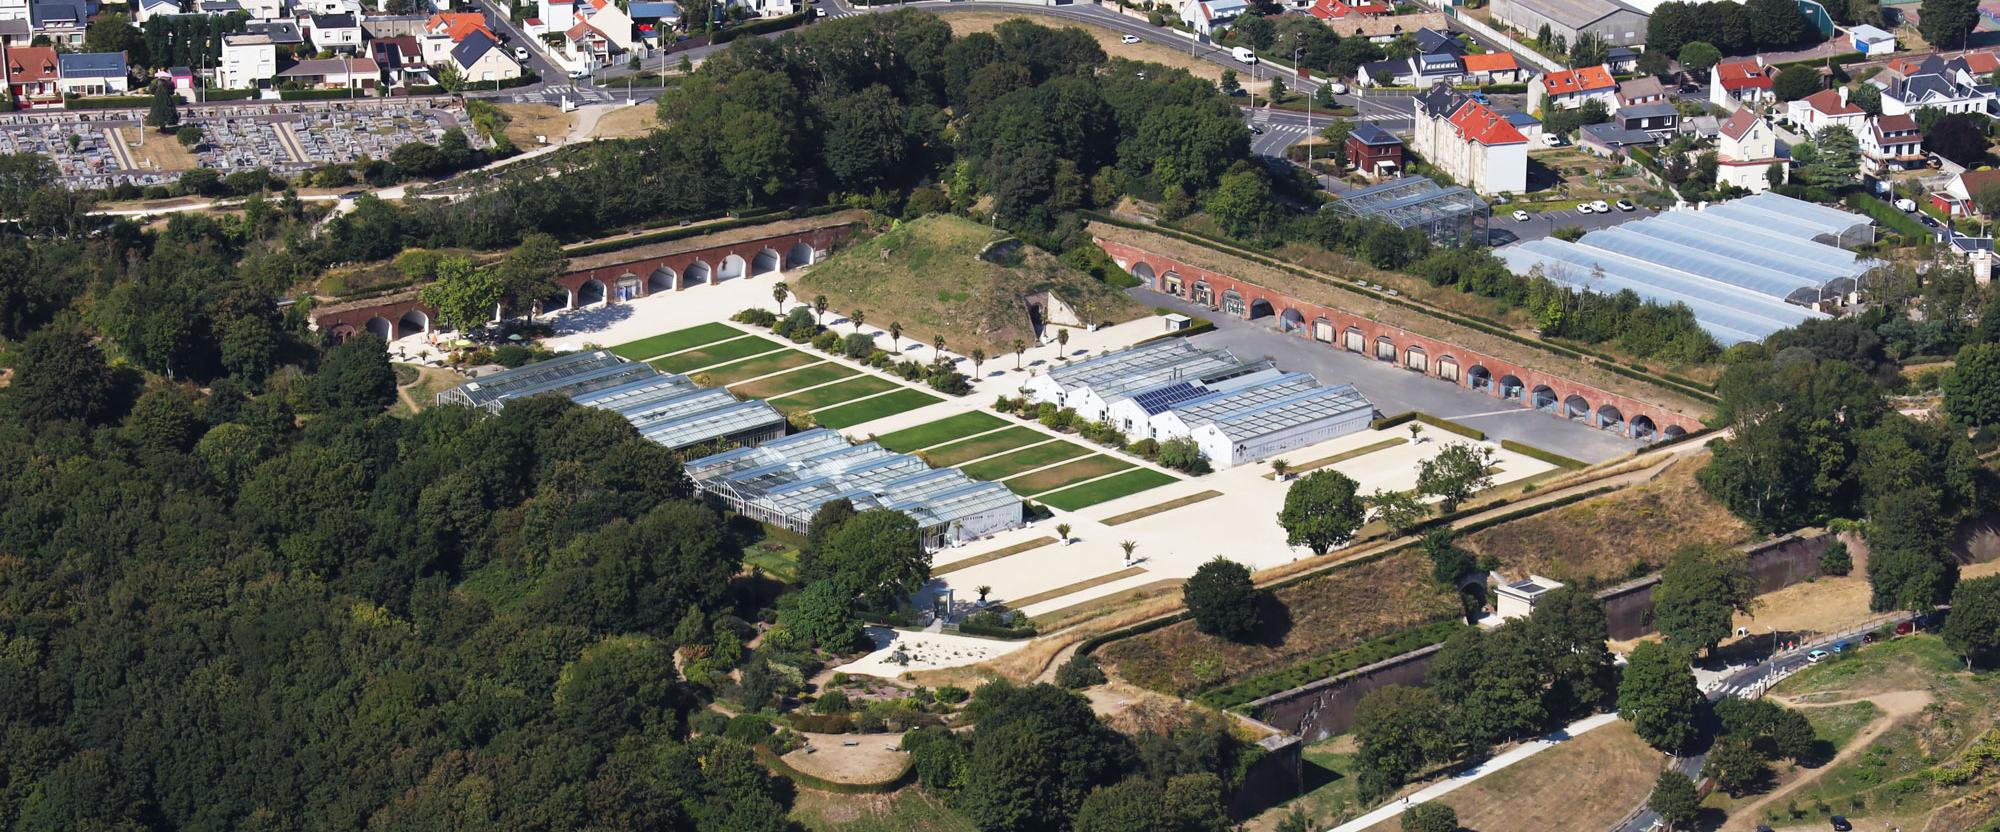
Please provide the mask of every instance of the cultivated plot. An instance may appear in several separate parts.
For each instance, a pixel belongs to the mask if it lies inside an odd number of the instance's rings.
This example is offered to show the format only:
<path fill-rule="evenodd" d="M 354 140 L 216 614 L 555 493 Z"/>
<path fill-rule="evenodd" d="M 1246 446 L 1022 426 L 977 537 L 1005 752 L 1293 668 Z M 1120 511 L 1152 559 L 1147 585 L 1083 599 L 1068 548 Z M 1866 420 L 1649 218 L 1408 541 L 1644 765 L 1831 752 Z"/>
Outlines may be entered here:
<path fill-rule="evenodd" d="M 1006 486 L 1018 494 L 1035 495 L 1134 467 L 1133 463 L 1103 455 L 1094 455 L 1003 481 Z"/>
<path fill-rule="evenodd" d="M 818 411 L 813 414 L 814 420 L 820 425 L 837 429 L 850 427 L 940 402 L 940 398 L 924 392 L 912 389 L 903 389 L 889 393 Z"/>
<path fill-rule="evenodd" d="M 675 353 L 650 363 L 655 367 L 668 373 L 685 373 L 781 349 L 783 345 L 771 340 L 755 336 L 745 336 Z"/>
<path fill-rule="evenodd" d="M 764 355 L 712 368 L 703 373 L 711 384 L 725 386 L 791 369 L 821 362 L 822 358 L 795 350 Z"/>
<path fill-rule="evenodd" d="M 824 384 L 858 375 L 859 371 L 837 363 L 824 362 L 729 387 L 729 391 L 743 398 L 771 398 L 818 385 Z"/>
<path fill-rule="evenodd" d="M 1055 441 L 1031 447 L 962 467 L 966 474 L 984 480 L 997 480 L 1073 458 L 1080 457 L 1090 453 L 1088 448 L 1066 441 Z"/>
<path fill-rule="evenodd" d="M 898 389 L 899 384 L 872 376 L 865 376 L 807 390 L 772 400 L 771 404 L 787 411 L 798 410 L 815 410 L 868 396 Z"/>
<path fill-rule="evenodd" d="M 1008 424 L 1005 420 L 986 412 L 970 411 L 908 428 L 877 437 L 877 441 L 885 448 L 898 452 L 908 452 L 931 447 L 998 428 Z"/>
<path fill-rule="evenodd" d="M 611 347 L 613 353 L 632 360 L 647 360 L 688 349 L 737 337 L 746 333 L 726 324 L 713 322 L 661 334 Z"/>
<path fill-rule="evenodd" d="M 1072 511 L 1176 482 L 1171 475 L 1150 469 L 1139 469 L 1118 474 L 1081 485 L 1041 494 L 1035 499 L 1051 508 Z"/>
<path fill-rule="evenodd" d="M 924 454 L 927 460 L 937 466 L 958 465 L 1049 440 L 1047 434 L 1022 426 L 1014 426 L 1004 429 L 929 449 Z"/>

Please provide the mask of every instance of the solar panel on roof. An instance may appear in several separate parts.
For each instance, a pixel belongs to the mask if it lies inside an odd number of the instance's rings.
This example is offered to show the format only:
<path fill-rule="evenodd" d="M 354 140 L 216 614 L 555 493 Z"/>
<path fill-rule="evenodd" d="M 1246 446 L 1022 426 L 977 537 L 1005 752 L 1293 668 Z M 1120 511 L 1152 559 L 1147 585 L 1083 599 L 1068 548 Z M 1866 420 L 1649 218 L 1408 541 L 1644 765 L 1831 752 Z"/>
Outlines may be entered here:
<path fill-rule="evenodd" d="M 1176 403 L 1203 395 L 1203 389 L 1187 382 L 1176 382 L 1168 386 L 1140 393 L 1134 397 L 1134 401 L 1149 415 L 1155 415 L 1167 409 Z"/>

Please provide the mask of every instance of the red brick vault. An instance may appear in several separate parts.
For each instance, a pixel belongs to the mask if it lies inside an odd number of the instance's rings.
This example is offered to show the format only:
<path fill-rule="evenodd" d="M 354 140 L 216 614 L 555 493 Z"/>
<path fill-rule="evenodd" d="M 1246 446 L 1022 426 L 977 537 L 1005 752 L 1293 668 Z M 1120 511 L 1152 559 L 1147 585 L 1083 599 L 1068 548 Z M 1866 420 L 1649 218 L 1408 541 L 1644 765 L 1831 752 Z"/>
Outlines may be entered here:
<path fill-rule="evenodd" d="M 1097 238 L 1096 244 L 1124 269 L 1156 290 L 1243 320 L 1274 318 L 1278 331 L 1370 357 L 1428 377 L 1619 434 L 1647 440 L 1676 437 L 1699 427 L 1695 417 L 1424 335 L 1332 307 L 1297 299 L 1249 282 L 1126 244 Z"/>
<path fill-rule="evenodd" d="M 661 292 L 679 291 L 704 284 L 783 273 L 815 263 L 856 230 L 853 222 L 628 260 L 607 256 L 611 262 L 574 270 L 556 278 L 561 291 L 538 304 L 538 313 L 629 301 Z M 436 312 L 418 299 L 415 289 L 324 307 L 313 312 L 313 326 L 336 342 L 362 331 L 373 332 L 386 340 L 429 331 Z"/>

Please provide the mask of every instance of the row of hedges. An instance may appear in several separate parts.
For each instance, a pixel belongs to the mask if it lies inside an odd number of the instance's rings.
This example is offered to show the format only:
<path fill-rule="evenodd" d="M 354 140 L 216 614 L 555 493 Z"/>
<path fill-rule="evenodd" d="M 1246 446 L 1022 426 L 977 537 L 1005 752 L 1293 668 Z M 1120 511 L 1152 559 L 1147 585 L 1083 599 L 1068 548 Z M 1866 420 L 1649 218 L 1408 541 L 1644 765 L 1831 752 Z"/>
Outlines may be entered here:
<path fill-rule="evenodd" d="M 1328 278 L 1242 247 L 1235 243 L 1182 229 L 1134 222 L 1096 211 L 1081 211 L 1087 218 L 1118 227 L 1160 234 L 1250 260 L 1267 267 L 1280 269 L 1296 276 L 1472 329 L 1528 347 L 1596 364 L 1609 371 L 1643 383 L 1667 388 L 1707 404 L 1719 403 L 1712 386 L 1667 380 L 1671 374 L 1656 374 L 1636 371 L 1623 366 L 1610 356 L 1596 351 L 1523 336 L 1494 321 L 1445 312 L 1417 303 L 1398 295 L 1390 295 Z"/>
<path fill-rule="evenodd" d="M 286 90 L 280 91 L 281 99 L 287 101 L 299 101 L 371 98 L 375 97 L 373 92 L 364 92 L 360 90 L 334 89 L 306 89 L 302 90 Z"/>
<path fill-rule="evenodd" d="M 814 13 L 810 8 L 804 12 L 773 18 L 761 19 L 722 29 L 712 36 L 711 42 L 717 44 L 726 43 L 742 37 L 757 35 L 780 31 L 800 25 Z"/>
<path fill-rule="evenodd" d="M 1401 413 L 1375 419 L 1370 424 L 1371 429 L 1383 430 L 1415 421 L 1436 427 L 1449 432 L 1479 441 L 1483 441 L 1487 438 L 1483 431 L 1419 411 L 1406 411 Z"/>
<path fill-rule="evenodd" d="M 1866 215 L 1899 234 L 1912 240 L 1921 240 L 1931 236 L 1927 229 L 1917 221 L 1887 202 L 1868 194 L 1857 192 L 1848 195 L 1844 201 L 1847 206 Z"/>
<path fill-rule="evenodd" d="M 729 219 L 697 226 L 679 227 L 571 247 L 565 250 L 568 256 L 577 257 L 606 253 L 644 245 L 671 241 L 789 219 L 803 218 L 830 212 L 835 209 L 823 207 L 804 211 L 792 211 L 765 209 L 737 212 Z M 689 218 L 689 222 L 700 222 L 715 216 L 731 216 L 726 214 L 718 214 L 707 217 Z"/>
<path fill-rule="evenodd" d="M 200 100 L 207 102 L 242 100 L 247 100 L 258 95 L 260 91 L 253 89 L 208 89 L 200 92 Z"/>
<path fill-rule="evenodd" d="M 1503 439 L 1500 444 L 1503 449 L 1515 452 L 1568 470 L 1577 470 L 1588 467 L 1585 462 L 1557 454 L 1529 445 L 1509 439 Z"/>
<path fill-rule="evenodd" d="M 969 618 L 958 625 L 958 633 L 964 635 L 1013 640 L 1030 639 L 1038 634 L 1037 628 L 1030 622 L 1013 627 L 976 621 Z"/>
<path fill-rule="evenodd" d="M 1220 709 L 1235 708 L 1263 698 L 1441 643 L 1467 625 L 1455 618 L 1430 624 L 1369 640 L 1353 647 L 1308 659 L 1279 670 L 1269 672 L 1232 684 L 1212 689 L 1197 695 L 1196 702 Z"/>

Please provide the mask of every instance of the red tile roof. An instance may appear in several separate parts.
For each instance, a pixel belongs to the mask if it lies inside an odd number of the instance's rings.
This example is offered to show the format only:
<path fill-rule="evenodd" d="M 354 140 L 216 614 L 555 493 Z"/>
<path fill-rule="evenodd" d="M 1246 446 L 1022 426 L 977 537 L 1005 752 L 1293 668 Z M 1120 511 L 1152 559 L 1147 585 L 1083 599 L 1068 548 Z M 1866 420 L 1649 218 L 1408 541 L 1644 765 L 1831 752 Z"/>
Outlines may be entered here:
<path fill-rule="evenodd" d="M 1722 123 L 1719 127 L 1720 132 L 1736 140 L 1741 140 L 1747 131 L 1761 118 L 1747 106 L 1738 110 Z"/>
<path fill-rule="evenodd" d="M 1548 73 L 1541 78 L 1547 94 L 1554 95 L 1590 92 L 1613 89 L 1617 85 L 1607 67 L 1602 65 Z"/>
<path fill-rule="evenodd" d="M 12 47 L 7 50 L 6 79 L 12 83 L 34 83 L 58 78 L 59 61 L 56 50 L 51 47 Z"/>
<path fill-rule="evenodd" d="M 1843 99 L 1841 90 L 1830 89 L 1808 96 L 1804 100 L 1811 108 L 1829 116 L 1859 115 L 1863 112 L 1861 108 Z"/>
<path fill-rule="evenodd" d="M 435 34 L 443 31 L 453 42 L 459 42 L 472 32 L 479 31 L 498 44 L 499 38 L 486 26 L 483 14 L 477 13 L 438 13 L 433 15 L 426 21 L 425 31 Z"/>
<path fill-rule="evenodd" d="M 1988 49 L 1988 51 L 1966 52 L 1962 57 L 1969 71 L 1976 75 L 1984 76 L 2000 68 L 2000 55 Z"/>
<path fill-rule="evenodd" d="M 1464 140 L 1489 146 L 1525 143 L 1527 138 L 1506 119 L 1484 105 L 1469 99 L 1449 118 L 1450 122 Z"/>
<path fill-rule="evenodd" d="M 1339 19 L 1353 15 L 1384 15 L 1393 11 L 1393 6 L 1377 0 L 1315 0 L 1306 10 L 1312 15 L 1323 20 Z"/>
<path fill-rule="evenodd" d="M 1773 76 L 1770 68 L 1759 64 L 1754 59 L 1743 59 L 1734 61 L 1727 61 L 1715 66 L 1715 72 L 1725 90 L 1753 89 L 1770 89 L 1773 85 Z"/>
<path fill-rule="evenodd" d="M 1462 64 L 1467 72 L 1491 72 L 1516 70 L 1520 67 L 1513 54 L 1506 52 L 1496 52 L 1484 54 L 1469 54 L 1462 57 Z"/>
<path fill-rule="evenodd" d="M 1918 125 L 1910 114 L 1892 116 L 1886 115 L 1877 117 L 1874 124 L 1880 132 L 1887 133 L 1909 131 L 1914 131 L 1918 129 Z"/>

